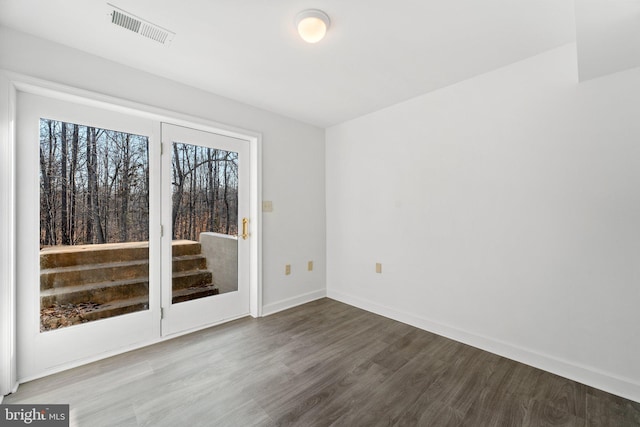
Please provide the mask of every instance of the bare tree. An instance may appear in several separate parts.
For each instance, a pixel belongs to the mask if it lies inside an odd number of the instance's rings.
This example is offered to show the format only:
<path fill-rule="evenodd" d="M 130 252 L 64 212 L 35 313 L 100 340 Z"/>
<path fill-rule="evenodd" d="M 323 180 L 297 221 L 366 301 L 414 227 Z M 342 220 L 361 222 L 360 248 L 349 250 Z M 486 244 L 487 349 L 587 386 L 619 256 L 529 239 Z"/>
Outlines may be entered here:
<path fill-rule="evenodd" d="M 178 144 L 174 143 L 173 146 L 173 184 L 175 187 L 172 197 L 172 238 L 176 240 L 176 232 L 178 216 L 180 210 L 183 194 L 185 175 L 181 163 L 182 156 L 179 154 Z"/>
<path fill-rule="evenodd" d="M 68 204 L 67 181 L 67 167 L 68 159 L 67 136 L 67 130 L 66 123 L 62 122 L 61 127 L 61 175 L 60 173 L 61 184 L 61 245 L 70 245 L 68 215 Z"/>
<path fill-rule="evenodd" d="M 216 149 L 207 148 L 207 179 L 208 177 L 207 206 L 209 207 L 208 218 L 208 227 L 211 231 L 216 229 L 216 217 L 215 213 L 216 211 L 217 193 L 215 190 L 217 187 L 217 157 L 218 153 Z"/>
<path fill-rule="evenodd" d="M 42 119 L 40 128 L 41 222 L 41 245 L 102 243 L 149 240 L 149 146 L 147 137 L 59 121 Z M 173 238 L 197 240 L 201 232 L 210 231 L 231 234 L 237 233 L 238 201 L 237 153 L 182 143 L 174 143 L 172 165 L 173 190 L 172 195 L 172 220 Z"/>
<path fill-rule="evenodd" d="M 225 207 L 225 213 L 226 219 L 225 223 L 226 225 L 225 234 L 229 234 L 230 230 L 230 214 L 228 194 L 229 184 L 229 177 L 228 173 L 229 157 L 230 153 L 228 151 L 225 156 L 224 169 L 224 192 L 223 196 Z"/>
<path fill-rule="evenodd" d="M 40 147 L 40 167 L 42 179 L 41 209 L 41 213 L 44 211 L 45 222 L 44 227 L 44 245 L 50 245 L 54 244 L 53 222 L 52 209 L 53 211 L 51 177 L 44 154 L 42 144 Z M 49 120 L 47 124 L 48 132 L 48 146 L 51 147 L 54 143 L 52 124 Z"/>
<path fill-rule="evenodd" d="M 121 201 L 121 227 L 120 225 L 121 241 L 128 241 L 128 226 L 129 222 L 127 217 L 128 215 L 130 191 L 130 163 L 131 159 L 130 146 L 130 135 L 126 133 L 121 151 L 122 153 L 122 171 L 121 188 L 119 200 Z"/>
<path fill-rule="evenodd" d="M 73 128 L 71 151 L 71 164 L 69 170 L 69 178 L 68 180 L 71 186 L 71 190 L 69 199 L 70 211 L 70 219 L 69 236 L 70 244 L 75 244 L 76 238 L 76 222 L 77 224 L 76 215 L 77 209 L 76 198 L 77 194 L 76 179 L 76 174 L 78 167 L 78 155 L 79 133 L 79 126 L 74 123 Z"/>
<path fill-rule="evenodd" d="M 172 170 L 173 176 L 173 210 L 172 214 L 173 238 L 188 239 L 196 240 L 201 232 L 212 231 L 229 234 L 237 233 L 237 153 L 175 142 L 173 148 Z"/>
<path fill-rule="evenodd" d="M 89 127 L 87 135 L 87 162 L 88 172 L 89 190 L 91 201 L 91 214 L 93 221 L 93 227 L 95 231 L 95 238 L 99 244 L 105 243 L 105 239 L 100 217 L 99 195 L 98 190 L 97 163 L 97 136 L 95 127 Z"/>

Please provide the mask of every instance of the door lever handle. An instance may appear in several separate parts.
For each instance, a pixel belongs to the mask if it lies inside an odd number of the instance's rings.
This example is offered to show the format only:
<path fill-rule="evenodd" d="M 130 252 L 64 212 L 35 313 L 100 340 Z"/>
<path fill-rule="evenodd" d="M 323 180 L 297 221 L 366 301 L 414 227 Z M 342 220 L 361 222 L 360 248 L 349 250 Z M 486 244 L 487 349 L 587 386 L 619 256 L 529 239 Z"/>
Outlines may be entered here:
<path fill-rule="evenodd" d="M 242 219 L 242 234 L 241 236 L 243 240 L 246 240 L 249 235 L 248 230 L 248 225 L 249 221 L 246 217 Z"/>

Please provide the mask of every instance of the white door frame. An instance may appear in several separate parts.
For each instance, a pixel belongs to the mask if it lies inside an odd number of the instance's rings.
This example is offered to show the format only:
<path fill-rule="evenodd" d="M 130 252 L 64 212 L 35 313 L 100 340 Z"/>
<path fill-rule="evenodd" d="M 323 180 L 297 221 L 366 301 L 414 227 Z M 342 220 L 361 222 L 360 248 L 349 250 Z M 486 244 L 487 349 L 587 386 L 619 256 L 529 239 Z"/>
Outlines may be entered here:
<path fill-rule="evenodd" d="M 262 154 L 261 145 L 262 137 L 260 133 L 223 124 L 217 122 L 89 91 L 34 78 L 16 73 L 0 70 L 0 98 L 8 101 L 0 104 L 0 397 L 16 390 L 19 381 L 24 379 L 17 378 L 16 337 L 16 278 L 15 241 L 16 237 L 15 218 L 15 197 L 16 191 L 15 170 L 15 153 L 16 141 L 14 128 L 16 109 L 15 99 L 19 91 L 65 100 L 144 117 L 160 121 L 247 140 L 250 146 L 250 165 L 251 169 L 250 188 L 250 232 L 252 236 L 250 247 L 250 314 L 254 317 L 262 316 L 262 213 L 260 208 L 262 204 Z M 127 348 L 80 362 L 85 363 L 133 349 Z M 147 345 L 177 336 L 172 336 L 151 341 L 141 345 Z M 64 366 L 57 370 L 67 369 L 74 366 Z"/>
<path fill-rule="evenodd" d="M 15 261 L 14 257 L 15 249 L 15 201 L 14 180 L 15 162 L 14 156 L 15 148 L 15 133 L 14 129 L 15 117 L 15 103 L 16 91 L 9 79 L 4 73 L 0 73 L 0 100 L 7 101 L 0 103 L 0 403 L 4 395 L 15 391 L 17 386 L 16 343 L 15 300 Z"/>

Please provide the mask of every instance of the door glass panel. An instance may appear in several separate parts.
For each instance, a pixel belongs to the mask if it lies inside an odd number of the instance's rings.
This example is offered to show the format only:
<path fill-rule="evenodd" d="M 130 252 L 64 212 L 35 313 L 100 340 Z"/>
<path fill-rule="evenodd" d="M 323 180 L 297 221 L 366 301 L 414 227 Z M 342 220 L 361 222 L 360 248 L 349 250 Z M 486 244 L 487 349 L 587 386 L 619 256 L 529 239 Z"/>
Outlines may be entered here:
<path fill-rule="evenodd" d="M 228 151 L 180 142 L 172 142 L 172 303 L 178 303 L 239 290 L 238 289 L 238 152 Z"/>
<path fill-rule="evenodd" d="M 61 121 L 40 119 L 40 323 L 42 332 L 148 309 L 149 297 L 149 157 L 148 137 Z"/>

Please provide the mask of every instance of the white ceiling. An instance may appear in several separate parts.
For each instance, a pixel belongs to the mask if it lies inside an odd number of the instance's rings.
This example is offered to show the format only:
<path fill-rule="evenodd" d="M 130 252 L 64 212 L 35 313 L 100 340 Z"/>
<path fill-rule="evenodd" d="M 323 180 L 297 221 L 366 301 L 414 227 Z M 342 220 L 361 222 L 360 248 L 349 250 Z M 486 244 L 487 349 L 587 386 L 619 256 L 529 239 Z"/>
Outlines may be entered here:
<path fill-rule="evenodd" d="M 111 24 L 108 18 L 109 8 L 104 0 L 0 0 L 0 24 L 29 33 L 183 83 L 322 127 L 330 126 L 503 66 L 575 40 L 574 0 L 546 0 L 524 1 L 502 0 L 404 0 L 393 2 L 386 0 L 240 0 L 110 0 L 115 6 L 177 33 L 172 44 L 164 46 Z M 320 8 L 329 14 L 333 22 L 325 40 L 315 45 L 306 44 L 296 34 L 293 22 L 296 13 L 307 8 Z"/>

